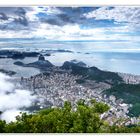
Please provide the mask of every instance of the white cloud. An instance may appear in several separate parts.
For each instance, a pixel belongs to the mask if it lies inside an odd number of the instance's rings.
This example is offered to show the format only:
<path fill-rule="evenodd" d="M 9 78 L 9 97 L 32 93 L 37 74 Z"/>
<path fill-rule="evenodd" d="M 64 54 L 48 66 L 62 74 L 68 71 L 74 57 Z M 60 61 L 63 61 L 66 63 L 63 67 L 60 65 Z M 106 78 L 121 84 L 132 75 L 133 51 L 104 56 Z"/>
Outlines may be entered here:
<path fill-rule="evenodd" d="M 45 38 L 49 40 L 118 40 L 135 41 L 139 41 L 140 39 L 140 37 L 138 36 L 133 36 L 129 35 L 130 31 L 130 30 L 129 26 L 119 27 L 113 27 L 99 28 L 85 29 L 81 29 L 79 25 L 78 24 L 68 25 L 62 26 L 64 27 L 53 25 L 53 26 L 49 24 L 45 23 L 40 23 L 37 28 L 29 30 L 25 30 L 13 31 L 15 30 L 4 31 L 0 30 L 0 38 L 5 38 L 3 37 L 10 38 L 35 38 Z"/>
<path fill-rule="evenodd" d="M 32 10 L 28 11 L 26 14 L 27 18 L 31 21 L 29 22 L 37 21 L 38 19 L 39 18 L 35 15 L 37 14 L 42 11 L 37 7 L 32 7 Z"/>
<path fill-rule="evenodd" d="M 55 26 L 53 26 L 49 24 L 42 23 L 36 30 L 37 31 L 32 32 L 32 35 L 36 37 L 43 37 L 50 40 L 122 40 L 131 41 L 133 38 L 133 41 L 136 41 L 140 39 L 140 37 L 138 36 L 133 36 L 129 35 L 130 29 L 129 31 L 129 26 L 119 27 L 96 28 L 86 29 L 81 29 L 79 25 L 77 24 L 70 25 L 66 25 L 62 27 L 54 25 Z M 108 32 L 110 33 L 107 33 Z M 126 34 L 123 34 L 124 33 Z"/>
<path fill-rule="evenodd" d="M 63 12 L 58 9 L 59 8 L 53 7 L 48 6 L 43 8 L 44 10 L 44 12 L 45 10 L 47 14 L 50 15 L 57 14 L 61 14 Z M 46 9 L 47 9 L 47 10 L 46 11 Z"/>
<path fill-rule="evenodd" d="M 15 117 L 21 114 L 19 113 L 22 111 L 15 109 L 9 109 L 11 110 L 7 110 L 2 113 L 1 118 L 2 120 L 6 120 L 6 122 L 9 122 L 14 121 L 17 119 Z"/>
<path fill-rule="evenodd" d="M 129 35 L 129 33 L 134 31 L 134 30 L 138 31 L 140 26 L 140 17 L 139 19 L 140 13 L 140 8 L 134 7 L 116 7 L 112 9 L 110 9 L 107 7 L 103 7 L 83 15 L 88 18 L 95 18 L 95 20 L 104 19 L 109 19 L 109 20 L 113 19 L 115 20 L 115 24 L 121 24 L 118 22 L 129 22 L 122 26 L 114 27 L 101 27 L 103 28 L 96 27 L 92 27 L 88 29 L 84 28 L 81 28 L 79 24 L 68 24 L 64 26 L 60 26 L 48 24 L 46 23 L 42 23 L 36 15 L 39 13 L 44 13 L 48 15 L 54 15 L 62 13 L 58 8 L 54 7 L 39 7 L 33 6 L 35 7 L 31 7 L 25 8 L 27 12 L 26 13 L 26 17 L 29 21 L 29 25 L 26 27 L 22 26 L 24 25 L 16 24 L 14 25 L 9 23 L 14 19 L 15 14 L 11 14 L 11 18 L 9 18 L 9 20 L 1 22 L 0 25 L 8 25 L 6 26 L 10 29 L 9 30 L 0 30 L 0 38 L 35 38 L 33 37 L 39 38 L 37 37 L 45 38 L 49 40 L 133 40 L 131 39 L 138 40 L 140 36 L 133 36 Z M 7 12 L 7 14 L 14 13 L 15 9 L 10 9 L 11 12 Z"/>
<path fill-rule="evenodd" d="M 15 120 L 15 116 L 17 116 L 19 112 L 24 111 L 22 108 L 31 106 L 34 101 L 35 101 L 36 97 L 36 96 L 31 95 L 31 92 L 27 91 L 28 90 L 17 89 L 13 83 L 9 81 L 11 78 L 5 75 L 0 73 L 0 111 L 4 112 L 1 114 L 0 118 L 6 120 L 7 122 Z"/>
<path fill-rule="evenodd" d="M 140 8 L 138 7 L 125 7 L 120 6 L 116 7 L 112 8 L 114 9 L 110 9 L 107 7 L 102 7 L 98 9 L 88 13 L 87 13 L 83 15 L 87 18 L 95 18 L 97 20 L 105 19 L 110 20 L 115 20 L 117 22 L 128 22 L 130 25 L 130 23 L 135 24 L 139 24 L 140 22 Z"/>
<path fill-rule="evenodd" d="M 30 22 L 34 21 L 38 22 L 39 19 L 36 15 L 39 13 L 43 13 L 49 15 L 61 14 L 63 12 L 58 9 L 59 8 L 46 6 L 39 8 L 41 7 L 35 7 L 37 6 L 33 7 L 32 6 L 32 10 L 28 10 L 28 13 L 27 11 L 26 15 L 30 21 Z"/>
<path fill-rule="evenodd" d="M 10 93 L 11 94 L 7 93 L 6 95 L 6 92 L 1 92 L 0 95 L 0 110 L 4 110 L 18 108 L 27 107 L 31 105 L 33 99 L 34 99 L 30 92 L 25 90 L 14 89 L 14 91 L 9 91 Z M 6 88 L 7 90 L 7 86 L 9 88 L 7 85 Z"/>

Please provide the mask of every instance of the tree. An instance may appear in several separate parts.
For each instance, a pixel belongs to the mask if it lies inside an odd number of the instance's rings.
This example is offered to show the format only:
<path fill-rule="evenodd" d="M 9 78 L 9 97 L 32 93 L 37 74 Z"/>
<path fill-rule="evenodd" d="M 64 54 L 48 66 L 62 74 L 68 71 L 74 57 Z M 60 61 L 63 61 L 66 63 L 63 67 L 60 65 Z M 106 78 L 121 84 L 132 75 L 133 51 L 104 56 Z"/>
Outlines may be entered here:
<path fill-rule="evenodd" d="M 96 102 L 96 100 L 91 100 L 90 104 L 86 104 L 84 100 L 79 100 L 75 108 L 72 107 L 70 102 L 65 102 L 63 107 L 59 108 L 59 107 L 54 108 L 50 108 L 38 111 L 31 114 L 23 113 L 21 113 L 21 115 L 16 117 L 16 121 L 14 122 L 7 123 L 4 121 L 0 120 L 0 132 L 2 133 L 6 132 L 7 133 L 132 133 L 136 132 L 139 133 L 140 131 L 140 126 L 123 126 L 125 125 L 119 126 L 115 125 L 111 126 L 105 121 L 100 118 L 100 115 L 109 109 L 108 105 L 105 104 L 100 102 Z"/>
<path fill-rule="evenodd" d="M 5 133 L 6 123 L 5 121 L 1 120 L 0 121 L 0 133 Z"/>

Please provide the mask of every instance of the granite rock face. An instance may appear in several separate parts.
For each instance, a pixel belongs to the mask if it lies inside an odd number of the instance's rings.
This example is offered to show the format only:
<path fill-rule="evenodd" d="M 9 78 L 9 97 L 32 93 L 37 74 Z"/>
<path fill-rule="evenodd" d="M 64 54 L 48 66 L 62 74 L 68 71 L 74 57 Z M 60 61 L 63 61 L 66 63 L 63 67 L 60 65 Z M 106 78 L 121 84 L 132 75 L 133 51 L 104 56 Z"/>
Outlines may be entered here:
<path fill-rule="evenodd" d="M 45 61 L 45 57 L 41 54 L 38 59 L 38 61 Z"/>
<path fill-rule="evenodd" d="M 18 61 L 13 64 L 25 67 L 32 67 L 37 68 L 43 70 L 50 68 L 54 66 L 52 63 L 47 60 L 44 59 L 46 58 L 42 55 L 41 54 L 38 58 L 38 60 L 32 63 L 25 64 L 19 61 Z"/>

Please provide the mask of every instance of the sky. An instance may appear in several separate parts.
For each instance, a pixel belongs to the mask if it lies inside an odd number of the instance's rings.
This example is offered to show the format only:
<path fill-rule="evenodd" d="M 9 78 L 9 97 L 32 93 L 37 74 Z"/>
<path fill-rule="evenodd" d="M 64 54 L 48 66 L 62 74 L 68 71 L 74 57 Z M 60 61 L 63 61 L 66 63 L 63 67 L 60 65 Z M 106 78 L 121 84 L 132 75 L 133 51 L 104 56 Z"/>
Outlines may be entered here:
<path fill-rule="evenodd" d="M 59 7 L 35 6 L 33 7 L 0 7 L 0 38 L 44 38 L 48 40 L 61 40 L 68 41 L 66 40 L 93 41 L 93 40 L 100 41 L 102 40 L 107 41 L 132 41 L 130 42 L 136 41 L 136 42 L 140 40 L 140 7 L 125 7 L 121 6 L 113 7 L 106 6 L 98 7 Z"/>

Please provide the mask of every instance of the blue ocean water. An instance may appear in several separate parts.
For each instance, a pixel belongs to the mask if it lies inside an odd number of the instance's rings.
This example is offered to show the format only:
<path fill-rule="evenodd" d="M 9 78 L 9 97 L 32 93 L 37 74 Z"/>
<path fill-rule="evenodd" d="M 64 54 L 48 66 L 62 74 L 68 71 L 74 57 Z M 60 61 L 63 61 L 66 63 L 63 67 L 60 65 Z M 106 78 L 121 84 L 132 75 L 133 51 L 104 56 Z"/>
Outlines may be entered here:
<path fill-rule="evenodd" d="M 56 52 L 54 53 L 50 56 L 46 56 L 47 61 L 48 60 L 55 65 L 59 66 L 63 64 L 66 61 L 77 59 L 77 60 L 85 62 L 88 66 L 95 66 L 103 70 L 106 70 L 115 72 L 132 73 L 130 74 L 140 75 L 140 42 L 109 42 L 105 41 L 99 42 L 100 41 L 89 42 L 81 41 L 77 42 L 71 41 L 49 41 L 49 42 L 45 40 L 30 40 L 26 39 L 24 40 L 14 40 L 10 41 L 0 40 L 0 49 L 12 49 L 24 51 L 39 51 L 44 52 L 47 50 L 57 50 L 59 49 L 64 50 L 68 50 L 73 51 L 73 53 L 65 52 Z M 13 63 L 18 60 L 6 59 L 0 59 L 0 68 L 7 69 L 11 68 L 16 71 L 17 71 L 17 76 L 30 76 L 36 74 L 40 72 L 38 69 L 32 68 L 25 68 L 17 66 L 16 67 Z M 22 60 L 25 63 L 33 62 L 37 60 L 37 58 L 26 58 Z M 30 71 L 30 75 L 29 72 L 27 72 Z"/>

